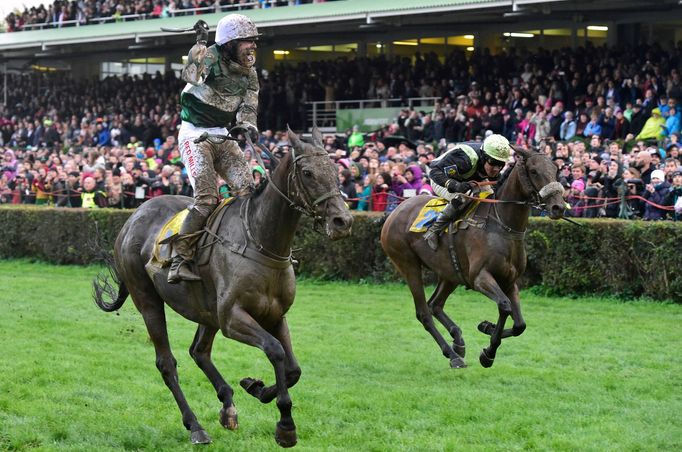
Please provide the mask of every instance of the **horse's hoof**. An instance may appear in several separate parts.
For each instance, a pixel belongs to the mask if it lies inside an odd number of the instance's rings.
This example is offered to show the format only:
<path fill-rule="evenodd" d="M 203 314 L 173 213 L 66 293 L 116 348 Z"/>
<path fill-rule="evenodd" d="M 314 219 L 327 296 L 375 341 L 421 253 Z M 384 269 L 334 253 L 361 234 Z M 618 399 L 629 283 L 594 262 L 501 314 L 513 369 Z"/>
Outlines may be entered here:
<path fill-rule="evenodd" d="M 223 407 L 220 412 L 220 424 L 225 428 L 229 430 L 237 430 L 239 426 L 238 423 L 238 417 L 236 407 L 233 405 L 229 407 Z"/>
<path fill-rule="evenodd" d="M 463 358 L 465 357 L 466 349 L 464 344 L 459 345 L 454 342 L 453 341 L 452 347 L 455 352 L 459 357 Z"/>
<path fill-rule="evenodd" d="M 494 362 L 494 358 L 490 358 L 486 353 L 485 349 L 483 349 L 480 354 L 479 359 L 480 363 L 484 368 L 488 368 L 492 366 Z"/>
<path fill-rule="evenodd" d="M 264 383 L 260 380 L 255 379 L 246 377 L 248 378 L 241 379 L 240 383 L 241 387 L 248 393 L 253 396 L 257 398 L 259 397 L 260 393 L 264 387 Z"/>
<path fill-rule="evenodd" d="M 459 357 L 451 359 L 450 360 L 450 367 L 453 368 L 466 368 L 467 366 L 463 359 Z"/>
<path fill-rule="evenodd" d="M 491 335 L 494 330 L 496 326 L 496 325 L 486 320 L 483 321 L 478 324 L 478 330 L 482 333 L 487 335 Z"/>
<path fill-rule="evenodd" d="M 196 431 L 191 432 L 191 440 L 192 444 L 210 444 L 212 441 L 210 437 L 205 430 L 201 429 Z"/>
<path fill-rule="evenodd" d="M 296 429 L 285 429 L 281 427 L 278 422 L 276 429 L 275 435 L 275 439 L 278 445 L 284 448 L 287 448 L 295 446 L 297 442 Z"/>

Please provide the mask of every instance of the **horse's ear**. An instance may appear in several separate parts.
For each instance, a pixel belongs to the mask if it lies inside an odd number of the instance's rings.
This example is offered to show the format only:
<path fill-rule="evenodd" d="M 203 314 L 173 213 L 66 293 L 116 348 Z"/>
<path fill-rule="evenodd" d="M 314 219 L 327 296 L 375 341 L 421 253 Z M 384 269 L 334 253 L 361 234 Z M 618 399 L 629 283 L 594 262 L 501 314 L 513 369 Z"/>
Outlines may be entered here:
<path fill-rule="evenodd" d="M 275 173 L 274 172 L 278 165 L 280 161 L 280 159 L 273 154 L 266 146 L 263 146 L 262 149 L 266 154 L 269 160 L 270 164 L 269 163 L 271 173 Z M 256 152 L 260 152 L 260 149 L 259 151 Z"/>
<path fill-rule="evenodd" d="M 514 150 L 516 154 L 518 154 L 524 158 L 528 158 L 532 155 L 532 151 L 526 149 L 520 146 L 516 145 L 511 145 L 512 149 Z"/>
<path fill-rule="evenodd" d="M 313 144 L 321 148 L 324 147 L 323 142 L 323 137 L 320 131 L 317 126 L 318 125 L 313 125 L 312 132 L 312 136 Z"/>
<path fill-rule="evenodd" d="M 297 134 L 294 133 L 288 125 L 287 126 L 287 132 L 290 144 L 297 150 L 302 150 L 303 148 L 302 143 L 300 139 Z"/>

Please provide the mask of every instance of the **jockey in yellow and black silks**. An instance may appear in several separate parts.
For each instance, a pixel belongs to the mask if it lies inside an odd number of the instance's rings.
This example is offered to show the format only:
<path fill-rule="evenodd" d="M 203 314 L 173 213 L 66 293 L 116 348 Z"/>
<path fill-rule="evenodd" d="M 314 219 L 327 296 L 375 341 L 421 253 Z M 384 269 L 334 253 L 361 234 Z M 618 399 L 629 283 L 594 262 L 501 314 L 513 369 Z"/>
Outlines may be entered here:
<path fill-rule="evenodd" d="M 482 142 L 469 142 L 452 145 L 445 153 L 431 162 L 429 168 L 429 175 L 434 193 L 442 198 L 450 201 L 427 231 L 424 236 L 431 249 L 437 250 L 439 235 L 461 210 L 467 204 L 459 194 L 470 192 L 478 188 L 478 183 L 497 178 L 511 156 L 509 141 L 504 136 L 497 134 L 492 134 Z"/>

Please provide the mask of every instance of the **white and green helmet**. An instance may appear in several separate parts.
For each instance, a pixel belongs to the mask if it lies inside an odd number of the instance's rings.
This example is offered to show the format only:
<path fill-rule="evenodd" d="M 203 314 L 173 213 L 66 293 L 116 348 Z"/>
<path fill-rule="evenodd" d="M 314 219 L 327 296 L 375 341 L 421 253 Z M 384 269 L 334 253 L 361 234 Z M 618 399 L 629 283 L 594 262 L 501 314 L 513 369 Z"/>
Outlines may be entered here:
<path fill-rule="evenodd" d="M 484 154 L 491 159 L 502 162 L 507 162 L 510 158 L 510 145 L 508 139 L 499 134 L 493 134 L 485 138 L 482 148 Z"/>
<path fill-rule="evenodd" d="M 260 35 L 256 26 L 251 19 L 244 15 L 240 14 L 229 14 L 221 19 L 218 23 L 216 31 L 215 41 L 218 46 L 234 40 L 256 40 Z"/>

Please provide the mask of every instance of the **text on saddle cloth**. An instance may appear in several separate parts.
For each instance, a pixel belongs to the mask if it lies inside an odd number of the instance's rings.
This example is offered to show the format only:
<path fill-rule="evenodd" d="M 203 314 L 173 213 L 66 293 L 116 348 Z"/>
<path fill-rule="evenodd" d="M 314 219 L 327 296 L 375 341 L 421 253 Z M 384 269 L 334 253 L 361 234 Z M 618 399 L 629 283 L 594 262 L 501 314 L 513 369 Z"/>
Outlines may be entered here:
<path fill-rule="evenodd" d="M 443 211 L 448 203 L 448 201 L 442 198 L 435 198 L 428 201 L 422 208 L 409 229 L 410 232 L 422 233 L 427 231 L 428 227 L 435 221 L 439 214 L 439 213 Z M 464 214 L 459 220 L 460 221 L 469 217 L 480 203 L 474 200 L 467 208 Z M 484 191 L 478 194 L 480 198 L 487 198 L 494 193 L 491 191 Z"/>

